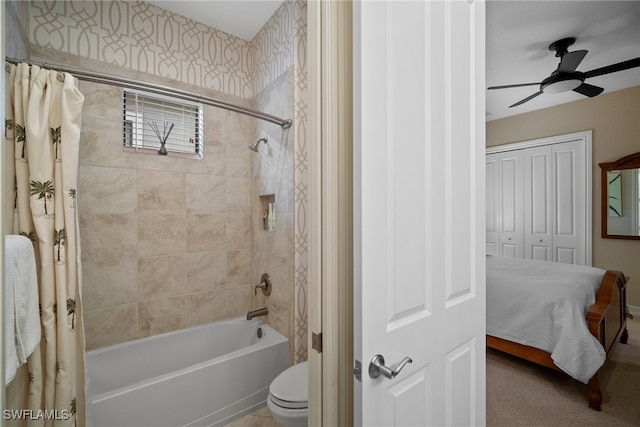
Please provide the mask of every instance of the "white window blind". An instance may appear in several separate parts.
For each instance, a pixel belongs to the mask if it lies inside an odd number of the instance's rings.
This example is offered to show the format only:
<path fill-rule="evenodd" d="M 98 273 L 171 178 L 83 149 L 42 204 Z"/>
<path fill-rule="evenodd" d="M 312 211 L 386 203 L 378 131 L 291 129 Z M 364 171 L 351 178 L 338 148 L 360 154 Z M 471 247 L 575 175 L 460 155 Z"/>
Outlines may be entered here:
<path fill-rule="evenodd" d="M 148 94 L 141 91 L 125 90 L 123 98 L 123 146 L 139 150 L 152 150 L 156 152 L 160 149 L 162 140 L 166 137 L 165 149 L 170 153 L 181 153 L 191 155 L 197 158 L 203 158 L 203 108 L 201 104 L 165 97 L 161 95 Z"/>

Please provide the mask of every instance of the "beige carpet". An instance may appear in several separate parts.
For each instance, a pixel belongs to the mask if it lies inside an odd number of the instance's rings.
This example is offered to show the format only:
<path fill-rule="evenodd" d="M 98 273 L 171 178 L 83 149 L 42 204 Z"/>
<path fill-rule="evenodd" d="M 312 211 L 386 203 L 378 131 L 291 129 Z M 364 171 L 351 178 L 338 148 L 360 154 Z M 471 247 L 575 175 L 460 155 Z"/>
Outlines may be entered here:
<path fill-rule="evenodd" d="M 524 361 L 491 349 L 487 349 L 487 425 L 491 427 L 505 426 L 579 426 L 636 427 L 640 426 L 640 320 L 638 315 L 632 320 L 628 319 L 629 340 L 627 344 L 618 343 L 604 369 L 601 373 L 601 385 L 603 393 L 602 411 L 598 412 L 588 408 L 586 396 L 586 385 L 572 379 L 568 375 Z"/>

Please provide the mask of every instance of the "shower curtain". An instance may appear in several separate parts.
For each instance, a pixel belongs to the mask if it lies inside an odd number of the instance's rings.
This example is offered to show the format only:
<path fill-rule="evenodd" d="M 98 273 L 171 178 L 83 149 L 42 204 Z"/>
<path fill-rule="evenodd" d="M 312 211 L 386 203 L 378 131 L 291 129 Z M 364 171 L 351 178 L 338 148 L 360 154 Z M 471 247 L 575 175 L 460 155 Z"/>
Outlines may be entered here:
<path fill-rule="evenodd" d="M 76 208 L 76 197 L 81 111 L 84 99 L 77 87 L 77 80 L 71 75 L 22 63 L 17 65 L 6 64 L 5 69 L 5 178 L 12 174 L 15 179 L 6 179 L 7 185 L 16 184 L 6 190 L 4 203 L 14 207 L 13 219 L 3 224 L 4 234 L 20 234 L 29 237 L 33 243 L 36 256 L 42 337 L 39 346 L 31 355 L 6 390 L 7 409 L 16 411 L 10 414 L 8 425 L 47 426 L 73 426 L 84 425 L 84 338 L 80 298 L 81 282 L 80 246 Z"/>

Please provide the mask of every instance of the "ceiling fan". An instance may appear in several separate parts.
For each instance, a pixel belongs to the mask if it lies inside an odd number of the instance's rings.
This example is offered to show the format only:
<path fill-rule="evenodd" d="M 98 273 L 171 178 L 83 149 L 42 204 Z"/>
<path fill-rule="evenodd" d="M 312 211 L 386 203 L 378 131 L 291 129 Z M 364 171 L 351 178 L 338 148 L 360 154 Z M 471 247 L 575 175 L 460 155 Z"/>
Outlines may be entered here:
<path fill-rule="evenodd" d="M 586 78 L 594 77 L 638 67 L 640 66 L 640 57 L 599 68 L 586 72 L 575 71 L 587 54 L 588 50 L 581 50 L 568 52 L 568 47 L 575 43 L 576 38 L 564 38 L 553 43 L 549 46 L 549 50 L 556 52 L 555 56 L 560 58 L 560 62 L 556 70 L 553 71 L 550 76 L 540 82 L 487 87 L 489 90 L 539 85 L 539 91 L 513 104 L 509 108 L 520 105 L 544 93 L 560 93 L 572 90 L 585 96 L 592 97 L 599 95 L 605 89 L 584 82 Z"/>

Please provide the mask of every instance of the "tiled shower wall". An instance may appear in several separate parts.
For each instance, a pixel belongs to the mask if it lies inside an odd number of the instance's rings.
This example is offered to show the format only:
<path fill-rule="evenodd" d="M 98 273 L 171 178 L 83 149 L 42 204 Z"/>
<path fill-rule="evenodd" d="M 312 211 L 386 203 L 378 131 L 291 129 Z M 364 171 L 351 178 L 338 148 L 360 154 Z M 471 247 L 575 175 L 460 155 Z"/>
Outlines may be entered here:
<path fill-rule="evenodd" d="M 258 121 L 256 137 L 267 136 L 271 142 L 252 157 L 254 230 L 254 267 L 251 274 L 258 279 L 263 272 L 276 272 L 277 285 L 269 298 L 258 293 L 256 306 L 267 306 L 270 312 L 269 321 L 276 329 L 289 337 L 291 360 L 296 363 L 307 359 L 308 346 L 307 341 L 308 318 L 307 303 L 308 264 L 307 215 L 307 172 L 308 168 L 306 127 L 307 119 L 306 29 L 307 17 L 306 0 L 285 2 L 252 41 L 255 48 L 255 86 L 257 93 L 255 103 L 259 110 L 268 111 L 281 117 L 293 117 L 293 126 L 286 130 L 278 129 L 262 121 Z M 275 233 L 262 231 L 260 195 L 275 195 L 277 224 Z"/>
<path fill-rule="evenodd" d="M 293 337 L 294 293 L 294 240 L 293 157 L 294 148 L 293 139 L 295 128 L 283 130 L 260 121 L 257 125 L 258 135 L 268 137 L 268 144 L 259 146 L 259 151 L 252 156 L 253 186 L 252 202 L 253 222 L 253 253 L 254 265 L 252 276 L 257 279 L 265 272 L 271 275 L 273 287 L 271 295 L 266 297 L 259 291 L 256 300 L 256 307 L 269 307 L 269 323 L 278 331 L 289 337 Z M 292 109 L 293 93 L 293 69 L 291 68 L 260 93 L 257 102 L 259 110 L 269 111 L 282 117 L 289 117 Z M 262 222 L 264 206 L 260 196 L 276 201 L 276 222 L 275 231 L 264 230 Z M 289 340 L 291 359 L 295 353 L 294 339 Z"/>
<path fill-rule="evenodd" d="M 268 321 L 290 338 L 293 360 L 306 359 L 306 302 L 300 304 L 300 294 L 306 298 L 306 221 L 293 215 L 306 212 L 306 185 L 294 187 L 293 180 L 306 181 L 305 129 L 306 113 L 305 92 L 306 2 L 285 2 L 255 38 L 248 42 L 142 2 L 107 1 L 61 2 L 31 2 L 30 25 L 31 58 L 107 72 L 141 80 L 152 80 L 196 93 L 203 93 L 235 102 L 294 119 L 294 127 L 284 132 L 277 126 L 211 107 L 205 107 L 205 159 L 201 161 L 126 153 L 121 151 L 120 122 L 120 89 L 82 82 L 81 90 L 85 95 L 79 195 L 84 270 L 84 302 L 88 349 L 247 312 L 263 303 L 254 300 L 253 287 L 266 267 L 276 281 Z M 280 226 L 272 236 L 278 242 L 270 248 L 265 245 L 252 222 L 256 219 L 256 195 L 271 185 L 274 174 L 289 181 L 287 191 L 277 191 Z M 245 146 L 264 132 L 270 133 L 270 152 L 262 149 L 258 157 Z M 269 154 L 279 159 L 275 170 L 256 169 L 256 159 Z"/>
<path fill-rule="evenodd" d="M 246 142 L 251 141 L 255 124 L 251 118 L 211 107 L 204 107 L 204 160 L 198 160 L 123 152 L 121 133 L 121 89 L 82 81 L 81 90 L 85 95 L 81 140 L 78 200 L 82 246 L 85 324 L 88 349 L 164 332 L 246 313 L 251 307 L 252 291 L 249 284 L 251 259 L 251 231 L 250 211 L 251 167 Z"/>
<path fill-rule="evenodd" d="M 28 12 L 29 8 L 27 2 L 17 1 L 5 1 L 3 6 L 5 7 L 4 14 L 4 21 L 5 55 L 9 57 L 18 58 L 28 58 L 29 43 L 28 30 L 29 19 Z"/>

